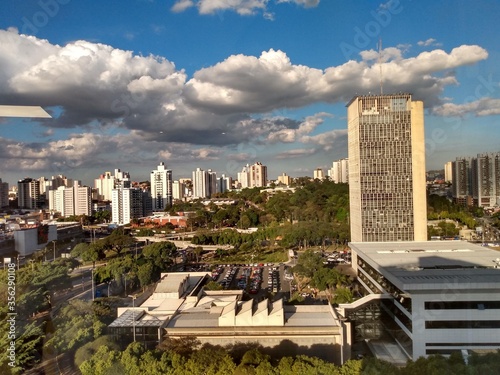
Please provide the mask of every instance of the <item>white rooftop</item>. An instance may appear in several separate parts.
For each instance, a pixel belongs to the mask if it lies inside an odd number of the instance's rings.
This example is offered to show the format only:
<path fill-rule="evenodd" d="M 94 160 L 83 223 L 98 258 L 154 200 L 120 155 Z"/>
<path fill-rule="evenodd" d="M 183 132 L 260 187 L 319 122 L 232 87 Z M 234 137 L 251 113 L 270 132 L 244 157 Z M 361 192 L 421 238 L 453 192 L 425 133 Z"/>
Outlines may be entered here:
<path fill-rule="evenodd" d="M 401 290 L 418 290 L 443 289 L 443 284 L 453 285 L 454 288 L 477 289 L 500 289 L 500 268 L 495 268 L 500 261 L 500 252 L 464 241 L 427 241 L 425 242 L 366 242 L 350 243 L 350 248 Z"/>

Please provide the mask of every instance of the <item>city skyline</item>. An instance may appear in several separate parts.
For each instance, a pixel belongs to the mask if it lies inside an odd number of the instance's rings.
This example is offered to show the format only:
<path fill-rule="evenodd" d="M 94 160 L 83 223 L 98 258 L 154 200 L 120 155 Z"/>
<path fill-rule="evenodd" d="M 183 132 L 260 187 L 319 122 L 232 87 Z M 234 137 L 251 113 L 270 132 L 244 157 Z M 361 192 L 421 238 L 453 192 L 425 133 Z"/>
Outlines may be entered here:
<path fill-rule="evenodd" d="M 243 165 L 261 161 L 268 166 L 271 179 L 285 173 L 293 177 L 312 174 L 315 168 L 329 169 L 333 161 L 347 157 L 347 130 L 345 106 L 354 95 L 380 94 L 381 84 L 384 94 L 406 92 L 425 103 L 427 169 L 439 169 L 457 156 L 498 151 L 499 94 L 498 47 L 492 32 L 500 4 L 488 2 L 429 2 L 393 1 L 359 5 L 344 1 L 265 0 L 224 2 L 207 0 L 193 1 L 124 1 L 118 10 L 111 4 L 70 2 L 58 0 L 25 4 L 8 0 L 9 11 L 0 15 L 0 68 L 0 104 L 40 105 L 53 115 L 53 119 L 0 119 L 0 178 L 11 185 L 23 178 L 65 174 L 89 184 L 104 171 L 123 164 L 135 180 L 148 180 L 149 170 L 163 160 L 173 171 L 175 179 L 187 176 L 198 167 L 235 177 Z"/>

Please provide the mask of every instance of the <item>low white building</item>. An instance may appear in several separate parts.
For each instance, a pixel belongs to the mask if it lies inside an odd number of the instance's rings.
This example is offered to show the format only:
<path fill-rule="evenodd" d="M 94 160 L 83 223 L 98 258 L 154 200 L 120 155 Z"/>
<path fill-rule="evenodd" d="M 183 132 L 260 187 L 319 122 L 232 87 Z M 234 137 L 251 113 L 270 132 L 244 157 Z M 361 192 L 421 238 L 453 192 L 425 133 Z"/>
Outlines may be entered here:
<path fill-rule="evenodd" d="M 340 305 L 339 313 L 346 318 L 345 325 L 347 331 L 356 331 L 357 335 L 377 336 L 379 330 L 388 334 L 407 357 L 413 359 L 432 354 L 449 354 L 454 351 L 481 349 L 500 349 L 500 253 L 488 248 L 461 241 L 431 241 L 427 242 L 381 242 L 351 243 L 353 268 L 367 295 L 352 304 Z M 381 308 L 378 313 L 372 308 L 375 303 Z M 379 319 L 380 325 L 374 324 L 375 318 Z"/>

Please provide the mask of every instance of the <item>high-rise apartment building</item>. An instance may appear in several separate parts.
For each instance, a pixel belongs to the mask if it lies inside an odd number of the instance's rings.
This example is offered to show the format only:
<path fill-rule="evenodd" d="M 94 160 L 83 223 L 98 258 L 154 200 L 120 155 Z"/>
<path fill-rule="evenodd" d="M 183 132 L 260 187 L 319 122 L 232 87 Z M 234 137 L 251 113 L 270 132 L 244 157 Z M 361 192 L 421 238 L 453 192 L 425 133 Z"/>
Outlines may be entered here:
<path fill-rule="evenodd" d="M 359 242 L 425 241 L 427 237 L 424 123 L 424 110 L 422 101 L 412 101 L 411 94 L 397 94 L 393 95 L 355 96 L 347 106 L 350 210 L 351 242 Z"/>
<path fill-rule="evenodd" d="M 177 180 L 173 182 L 172 187 L 172 191 L 173 199 L 176 200 L 182 200 L 184 197 L 184 193 L 185 187 L 184 183 L 181 182 Z"/>
<path fill-rule="evenodd" d="M 123 172 L 119 169 L 115 169 L 113 176 L 109 171 L 104 173 L 94 180 L 94 186 L 98 193 L 98 199 L 105 201 L 112 201 L 112 190 L 120 187 L 127 188 L 131 187 L 130 173 L 126 172 Z"/>
<path fill-rule="evenodd" d="M 453 166 L 451 161 L 444 164 L 444 176 L 445 182 L 452 182 L 452 174 Z"/>
<path fill-rule="evenodd" d="M 316 168 L 313 172 L 313 179 L 323 180 L 325 178 L 324 173 L 322 168 Z"/>
<path fill-rule="evenodd" d="M 197 168 L 196 170 L 192 172 L 192 180 L 193 190 L 192 194 L 194 198 L 205 198 L 209 197 L 208 188 L 209 182 L 208 177 L 208 173 L 201 168 Z"/>
<path fill-rule="evenodd" d="M 25 178 L 25 179 L 18 181 L 18 206 L 21 208 L 31 209 L 35 209 L 42 208 L 45 201 L 43 196 L 40 191 L 40 181 L 35 179 L 29 178 Z"/>
<path fill-rule="evenodd" d="M 172 194 L 172 185 L 173 181 L 172 176 L 172 170 L 166 168 L 164 162 L 160 162 L 156 170 L 151 171 L 150 179 L 151 183 L 151 194 L 153 207 L 153 211 L 162 211 L 166 208 L 171 206 L 173 197 Z"/>
<path fill-rule="evenodd" d="M 267 166 L 266 166 L 259 162 L 257 162 L 250 166 L 250 186 L 248 187 L 265 187 L 267 184 Z"/>
<path fill-rule="evenodd" d="M 224 175 L 226 174 L 222 174 L 222 176 L 218 178 L 217 179 L 217 192 L 219 193 L 223 193 L 229 190 L 231 190 L 232 186 L 232 181 L 231 177 L 227 176 Z"/>
<path fill-rule="evenodd" d="M 75 182 L 73 186 L 67 187 L 63 185 L 58 187 L 57 189 L 48 190 L 49 206 L 49 210 L 60 212 L 62 217 L 85 215 L 90 216 L 92 213 L 92 202 L 91 198 L 92 194 L 92 188 L 85 186 L 80 186 L 78 182 Z"/>
<path fill-rule="evenodd" d="M 483 207 L 491 207 L 500 205 L 500 153 L 485 153 L 476 155 L 478 157 L 458 157 L 452 163 L 452 195 L 455 202 L 464 205 L 473 205 Z"/>
<path fill-rule="evenodd" d="M 481 207 L 492 207 L 500 204 L 500 153 L 484 153 L 482 154 L 478 154 L 476 158 L 473 159 L 472 166 L 472 174 L 473 184 L 472 182 L 474 205 Z"/>
<path fill-rule="evenodd" d="M 143 201 L 144 203 L 144 192 L 139 188 L 124 188 L 120 187 L 112 190 L 112 222 L 119 225 L 125 225 L 131 222 L 132 219 L 138 219 L 143 216 L 144 210 Z"/>
<path fill-rule="evenodd" d="M 9 184 L 6 182 L 2 182 L 2 180 L 0 177 L 0 208 L 3 207 L 8 207 L 9 205 Z"/>
<path fill-rule="evenodd" d="M 336 161 L 332 162 L 332 167 L 329 171 L 329 175 L 331 180 L 336 183 L 347 183 L 349 182 L 348 175 L 348 159 L 346 158 Z"/>

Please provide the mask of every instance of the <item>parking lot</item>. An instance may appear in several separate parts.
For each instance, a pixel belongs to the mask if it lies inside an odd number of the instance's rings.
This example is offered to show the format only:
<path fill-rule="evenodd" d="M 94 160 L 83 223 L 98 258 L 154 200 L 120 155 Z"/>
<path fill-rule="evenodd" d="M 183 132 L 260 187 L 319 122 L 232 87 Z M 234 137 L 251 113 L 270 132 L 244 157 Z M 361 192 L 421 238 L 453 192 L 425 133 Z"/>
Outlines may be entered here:
<path fill-rule="evenodd" d="M 288 267 L 283 264 L 264 264 L 233 264 L 221 265 L 216 268 L 212 274 L 212 279 L 221 284 L 225 290 L 244 290 L 251 296 L 260 297 L 264 296 L 268 293 L 276 294 L 281 293 L 288 297 L 290 291 L 291 277 L 285 274 Z"/>

